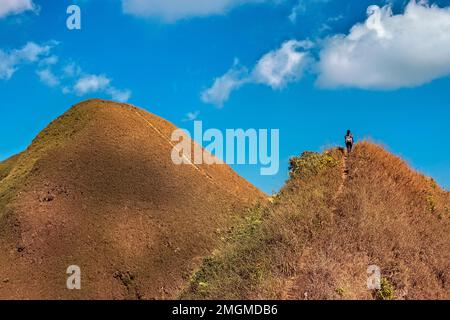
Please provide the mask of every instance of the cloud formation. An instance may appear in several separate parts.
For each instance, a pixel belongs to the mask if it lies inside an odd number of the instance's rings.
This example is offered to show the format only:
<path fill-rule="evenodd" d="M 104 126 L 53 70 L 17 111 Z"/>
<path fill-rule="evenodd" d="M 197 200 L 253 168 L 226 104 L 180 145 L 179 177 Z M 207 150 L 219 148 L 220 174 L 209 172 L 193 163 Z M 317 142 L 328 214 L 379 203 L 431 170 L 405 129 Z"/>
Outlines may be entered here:
<path fill-rule="evenodd" d="M 5 80 L 9 80 L 18 69 L 22 65 L 36 62 L 43 57 L 47 57 L 51 49 L 55 44 L 55 43 L 48 44 L 44 45 L 40 45 L 33 42 L 28 42 L 23 48 L 6 51 L 0 49 L 0 79 Z"/>
<path fill-rule="evenodd" d="M 306 6 L 303 0 L 299 0 L 297 4 L 293 7 L 290 14 L 288 18 L 292 23 L 296 23 L 297 21 L 298 16 L 306 11 Z"/>
<path fill-rule="evenodd" d="M 312 43 L 308 41 L 301 41 L 291 40 L 282 44 L 281 48 L 270 52 L 264 55 L 258 62 L 253 71 L 253 79 L 255 82 L 264 84 L 276 89 L 284 87 L 287 83 L 295 81 L 301 78 L 306 67 L 310 61 L 308 52 L 303 51 L 299 51 L 299 49 L 308 49 L 312 47 Z"/>
<path fill-rule="evenodd" d="M 101 75 L 85 75 L 78 79 L 75 84 L 74 89 L 75 93 L 79 95 L 83 95 L 100 91 L 104 90 L 110 86 L 110 79 L 105 76 Z"/>
<path fill-rule="evenodd" d="M 108 86 L 110 87 L 107 87 L 105 92 L 115 101 L 123 102 L 127 102 L 130 98 L 132 94 L 131 90 L 125 89 L 124 90 L 118 89 L 112 86 Z"/>
<path fill-rule="evenodd" d="M 273 89 L 281 89 L 290 82 L 295 81 L 301 78 L 305 70 L 311 61 L 310 56 L 305 50 L 311 47 L 312 43 L 308 41 L 303 41 L 289 40 L 282 44 L 280 48 L 272 51 L 264 55 L 256 64 L 250 73 L 247 68 L 240 66 L 239 62 L 235 60 L 233 67 L 227 71 L 224 75 L 215 79 L 212 86 L 204 91 L 201 96 L 203 102 L 213 104 L 221 108 L 224 102 L 228 101 L 231 92 L 248 83 L 255 83 L 269 86 Z"/>
<path fill-rule="evenodd" d="M 41 82 L 42 82 L 48 86 L 50 87 L 54 87 L 60 84 L 60 82 L 57 76 L 48 68 L 40 70 L 39 70 L 36 72 Z"/>
<path fill-rule="evenodd" d="M 24 47 L 7 51 L 0 49 L 0 80 L 9 80 L 20 67 L 27 64 L 35 65 L 36 74 L 41 82 L 50 87 L 60 87 L 64 94 L 73 93 L 80 96 L 88 94 L 103 93 L 108 95 L 114 100 L 122 102 L 128 101 L 131 95 L 131 91 L 119 89 L 111 85 L 112 80 L 104 75 L 98 75 L 86 73 L 75 63 L 69 63 L 62 67 L 58 65 L 59 61 L 59 57 L 51 53 L 53 49 L 58 43 L 55 41 L 51 41 L 46 44 L 37 44 L 33 42 L 28 42 Z"/>
<path fill-rule="evenodd" d="M 36 8 L 32 0 L 1 0 L 0 3 L 0 19 L 9 15 L 12 15 L 21 13 L 26 11 L 35 10 Z"/>
<path fill-rule="evenodd" d="M 291 40 L 283 43 L 281 47 L 266 54 L 258 61 L 251 72 L 237 63 L 221 77 L 215 79 L 212 86 L 202 93 L 202 100 L 220 107 L 228 100 L 231 92 L 248 83 L 260 83 L 275 89 L 282 88 L 291 82 L 298 81 L 306 70 L 313 70 L 317 77 L 316 84 L 322 88 L 346 87 L 377 90 L 389 90 L 422 85 L 436 79 L 450 75 L 450 7 L 441 8 L 435 5 L 430 5 L 425 1 L 412 0 L 407 4 L 403 13 L 394 15 L 390 5 L 380 7 L 373 5 L 368 7 L 367 12 L 368 17 L 364 23 L 358 23 L 353 26 L 348 34 L 339 34 L 317 41 L 315 58 L 311 48 L 315 45 L 309 41 Z M 333 19 L 341 19 L 340 15 Z"/>
<path fill-rule="evenodd" d="M 406 6 L 403 14 L 394 15 L 390 6 L 381 7 L 371 6 L 367 9 L 368 17 L 365 23 L 356 24 L 347 35 L 337 35 L 326 40 L 320 53 L 320 59 L 317 66 L 318 74 L 317 84 L 322 87 L 353 87 L 367 89 L 393 89 L 418 86 L 450 74 L 450 8 L 440 8 L 434 5 L 428 5 L 425 1 L 417 2 L 413 0 Z"/>
<path fill-rule="evenodd" d="M 102 92 L 108 94 L 113 100 L 117 101 L 124 102 L 128 101 L 131 95 L 131 91 L 127 90 L 120 90 L 116 88 L 111 85 L 111 79 L 104 75 L 98 75 L 88 74 L 80 77 L 75 83 L 72 90 L 78 95 L 81 96 L 88 94 L 97 93 Z"/>
<path fill-rule="evenodd" d="M 224 103 L 228 100 L 230 95 L 232 91 L 237 89 L 246 83 L 248 83 L 250 80 L 248 69 L 240 65 L 238 60 L 236 58 L 233 67 L 230 69 L 223 75 L 215 79 L 212 86 L 204 91 L 201 96 L 203 102 L 215 105 L 218 107 L 222 107 Z"/>
<path fill-rule="evenodd" d="M 269 0 L 188 0 L 190 1 L 182 0 L 122 0 L 123 11 L 126 13 L 138 16 L 162 19 L 163 21 L 172 22 L 185 18 L 198 17 L 221 14 L 225 13 L 238 6 L 248 3 L 263 2 Z"/>

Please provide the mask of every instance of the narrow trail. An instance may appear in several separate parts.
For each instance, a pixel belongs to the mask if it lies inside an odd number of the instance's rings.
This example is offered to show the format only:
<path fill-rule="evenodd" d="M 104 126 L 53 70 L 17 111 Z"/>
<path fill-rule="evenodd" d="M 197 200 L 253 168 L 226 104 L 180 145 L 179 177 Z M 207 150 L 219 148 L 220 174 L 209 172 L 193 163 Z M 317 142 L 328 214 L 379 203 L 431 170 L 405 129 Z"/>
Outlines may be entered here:
<path fill-rule="evenodd" d="M 286 282 L 284 291 L 283 291 L 281 299 L 284 300 L 299 300 L 298 290 L 299 291 L 296 285 L 299 277 L 295 276 L 290 278 Z M 341 183 L 338 188 L 338 189 L 333 197 L 333 202 L 335 202 L 342 194 L 344 190 L 345 184 L 348 178 L 349 170 L 347 165 L 348 155 L 344 153 L 342 164 L 342 176 L 341 174 L 342 179 Z M 308 300 L 308 294 L 306 291 L 303 295 L 303 300 Z M 337 209 L 336 207 L 333 207 L 333 211 Z"/>
<path fill-rule="evenodd" d="M 139 112 L 138 112 L 136 108 L 132 106 L 130 106 L 132 111 L 134 111 L 139 117 L 140 118 L 147 123 L 147 125 L 151 128 L 164 140 L 174 149 L 180 152 L 182 150 L 178 150 L 176 145 L 167 137 L 157 128 Z M 213 180 L 213 179 L 209 174 L 205 172 L 199 167 L 195 164 L 183 153 L 182 155 L 183 159 L 187 161 L 187 164 L 191 165 L 193 168 L 202 174 L 206 177 L 211 180 Z"/>
<path fill-rule="evenodd" d="M 333 200 L 335 200 L 341 196 L 343 192 L 345 184 L 347 180 L 349 171 L 347 165 L 348 155 L 346 154 L 344 154 L 342 166 L 342 181 L 336 193 L 333 198 Z"/>

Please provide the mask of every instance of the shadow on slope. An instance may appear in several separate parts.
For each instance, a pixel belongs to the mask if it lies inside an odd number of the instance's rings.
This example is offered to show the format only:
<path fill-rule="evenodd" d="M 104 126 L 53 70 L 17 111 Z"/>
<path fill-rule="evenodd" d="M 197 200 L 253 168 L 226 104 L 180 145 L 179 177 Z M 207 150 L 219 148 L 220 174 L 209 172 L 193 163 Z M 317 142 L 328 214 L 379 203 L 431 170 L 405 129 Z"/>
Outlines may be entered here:
<path fill-rule="evenodd" d="M 170 157 L 172 146 L 167 142 L 175 127 L 164 120 L 132 106 L 99 100 L 89 100 L 74 107 L 43 130 L 23 154 L 0 184 L 0 193 L 6 201 L 0 223 L 0 247 L 3 253 L 0 257 L 0 273 L 6 281 L 0 283 L 0 298 L 66 299 L 145 299 L 174 297 L 191 272 L 216 244 L 218 239 L 242 213 L 245 208 L 265 199 L 264 195 L 224 164 L 198 167 L 174 165 Z M 74 264 L 80 266 L 82 271 L 82 290 L 66 290 L 66 268 Z M 149 127 L 142 117 L 151 123 L 158 131 Z"/>

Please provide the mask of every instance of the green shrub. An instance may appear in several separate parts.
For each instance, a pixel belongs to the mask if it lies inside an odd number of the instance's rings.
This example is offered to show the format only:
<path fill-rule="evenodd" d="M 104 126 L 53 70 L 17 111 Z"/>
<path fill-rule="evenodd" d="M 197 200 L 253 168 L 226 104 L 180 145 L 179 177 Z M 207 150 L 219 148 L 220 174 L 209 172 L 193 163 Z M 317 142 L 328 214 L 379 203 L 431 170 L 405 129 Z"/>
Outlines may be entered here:
<path fill-rule="evenodd" d="M 340 297 L 344 297 L 343 296 L 345 292 L 344 288 L 340 287 L 336 289 L 335 291 Z"/>
<path fill-rule="evenodd" d="M 333 157 L 330 152 L 319 153 L 306 151 L 302 153 L 301 157 L 294 157 L 290 159 L 289 168 L 291 177 L 298 177 L 296 176 L 307 177 L 315 175 L 321 172 L 328 168 L 332 167 L 338 164 L 338 160 Z"/>
<path fill-rule="evenodd" d="M 394 288 L 387 278 L 382 278 L 381 281 L 381 287 L 376 293 L 376 298 L 379 300 L 393 300 L 394 298 Z"/>
<path fill-rule="evenodd" d="M 436 206 L 434 198 L 432 195 L 428 195 L 426 198 L 427 203 L 427 207 L 430 212 L 433 213 L 436 211 Z"/>

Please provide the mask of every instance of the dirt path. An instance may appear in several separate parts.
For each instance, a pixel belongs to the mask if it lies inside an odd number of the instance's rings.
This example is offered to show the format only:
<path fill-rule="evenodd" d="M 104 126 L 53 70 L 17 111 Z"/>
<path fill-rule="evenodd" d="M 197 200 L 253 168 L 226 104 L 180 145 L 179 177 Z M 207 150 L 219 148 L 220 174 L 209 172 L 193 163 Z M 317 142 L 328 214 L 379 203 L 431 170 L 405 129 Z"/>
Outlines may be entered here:
<path fill-rule="evenodd" d="M 348 171 L 347 162 L 348 156 L 346 153 L 343 158 L 342 171 L 342 181 L 336 193 L 333 198 L 333 200 L 336 200 L 342 193 L 344 189 L 345 183 L 347 181 L 348 175 L 349 169 Z"/>
<path fill-rule="evenodd" d="M 298 289 L 296 284 L 298 283 L 298 277 L 294 276 L 287 280 L 285 285 L 285 289 L 282 294 L 282 300 L 297 300 L 300 298 L 298 294 Z M 335 195 L 333 197 L 333 203 L 342 195 L 344 188 L 346 182 L 348 178 L 349 170 L 347 166 L 348 155 L 344 154 L 342 165 L 342 181 L 338 188 Z M 303 296 L 303 300 L 308 300 L 308 295 L 306 291 Z M 335 206 L 332 210 L 336 210 Z"/>

